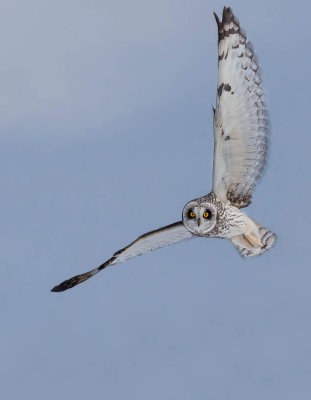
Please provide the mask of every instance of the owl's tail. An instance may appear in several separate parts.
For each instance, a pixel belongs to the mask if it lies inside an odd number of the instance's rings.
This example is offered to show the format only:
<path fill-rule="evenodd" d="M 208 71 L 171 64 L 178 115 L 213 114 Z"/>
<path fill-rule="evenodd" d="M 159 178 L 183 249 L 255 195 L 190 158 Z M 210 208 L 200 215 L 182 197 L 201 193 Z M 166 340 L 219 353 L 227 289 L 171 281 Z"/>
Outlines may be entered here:
<path fill-rule="evenodd" d="M 275 234 L 259 224 L 250 218 L 250 225 L 253 229 L 245 234 L 233 237 L 229 240 L 239 252 L 242 257 L 250 257 L 260 255 L 271 248 L 274 244 L 277 238 L 276 234 Z"/>

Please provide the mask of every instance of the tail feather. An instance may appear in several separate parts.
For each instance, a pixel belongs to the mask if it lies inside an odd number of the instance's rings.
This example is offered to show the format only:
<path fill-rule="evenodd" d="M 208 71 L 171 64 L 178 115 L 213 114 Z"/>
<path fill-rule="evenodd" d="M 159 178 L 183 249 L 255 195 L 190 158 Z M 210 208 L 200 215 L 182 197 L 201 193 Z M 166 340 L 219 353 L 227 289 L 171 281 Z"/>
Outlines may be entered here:
<path fill-rule="evenodd" d="M 231 242 L 234 246 L 239 252 L 242 257 L 250 257 L 260 255 L 262 254 L 273 246 L 277 238 L 276 234 L 268 230 L 268 229 L 257 224 L 260 238 L 261 242 L 261 246 L 257 247 L 246 246 L 246 242 L 243 235 L 238 236 L 231 239 Z"/>

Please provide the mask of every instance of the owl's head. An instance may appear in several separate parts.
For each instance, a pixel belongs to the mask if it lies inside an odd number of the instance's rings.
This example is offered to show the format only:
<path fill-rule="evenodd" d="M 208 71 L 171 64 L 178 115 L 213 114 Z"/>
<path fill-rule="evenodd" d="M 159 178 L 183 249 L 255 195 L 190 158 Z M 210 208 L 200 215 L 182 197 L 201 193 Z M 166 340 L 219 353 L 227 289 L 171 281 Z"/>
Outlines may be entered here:
<path fill-rule="evenodd" d="M 214 204 L 207 202 L 202 202 L 197 200 L 193 200 L 186 204 L 183 210 L 182 215 L 183 222 L 185 226 L 189 231 L 195 235 L 201 236 L 206 234 L 213 229 L 216 224 L 217 210 Z"/>

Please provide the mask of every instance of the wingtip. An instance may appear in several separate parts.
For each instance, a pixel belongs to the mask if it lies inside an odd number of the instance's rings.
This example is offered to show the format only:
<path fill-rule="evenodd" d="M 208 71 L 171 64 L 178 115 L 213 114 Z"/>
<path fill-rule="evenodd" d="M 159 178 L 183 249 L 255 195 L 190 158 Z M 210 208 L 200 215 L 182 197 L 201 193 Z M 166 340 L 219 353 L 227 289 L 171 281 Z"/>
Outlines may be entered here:
<path fill-rule="evenodd" d="M 220 20 L 218 16 L 215 11 L 213 13 L 218 27 L 220 24 Z"/>
<path fill-rule="evenodd" d="M 239 25 L 239 21 L 238 19 L 233 12 L 231 8 L 232 7 L 227 7 L 225 6 L 223 10 L 222 19 L 222 24 L 233 22 Z"/>
<path fill-rule="evenodd" d="M 231 8 L 226 6 L 224 6 L 222 13 L 222 19 L 221 21 L 219 17 L 214 10 L 214 12 L 213 12 L 217 25 L 219 29 L 226 23 L 231 22 L 235 18 Z"/>
<path fill-rule="evenodd" d="M 61 284 L 54 287 L 49 291 L 51 292 L 62 292 L 68 289 L 69 289 L 69 287 L 64 285 L 64 282 L 62 283 Z"/>
<path fill-rule="evenodd" d="M 86 274 L 82 274 L 84 275 L 79 275 L 64 281 L 51 289 L 51 292 L 62 292 L 67 290 L 73 287 L 82 282 L 90 277 L 91 276 L 85 277 Z"/>
<path fill-rule="evenodd" d="M 223 11 L 222 19 L 223 21 L 227 18 L 230 18 L 233 14 L 231 7 L 224 6 Z"/>
<path fill-rule="evenodd" d="M 51 289 L 51 292 L 61 292 L 69 289 L 85 281 L 93 276 L 101 270 L 98 268 L 96 268 L 83 274 L 77 275 L 69 279 L 64 281 L 58 285 Z"/>

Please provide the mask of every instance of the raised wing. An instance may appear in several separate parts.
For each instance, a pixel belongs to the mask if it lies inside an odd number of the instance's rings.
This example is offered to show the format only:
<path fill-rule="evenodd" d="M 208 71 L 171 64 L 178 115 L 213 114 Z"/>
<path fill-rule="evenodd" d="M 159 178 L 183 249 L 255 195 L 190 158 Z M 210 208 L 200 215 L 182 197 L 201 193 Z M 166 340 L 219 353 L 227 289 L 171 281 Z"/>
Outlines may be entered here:
<path fill-rule="evenodd" d="M 183 222 L 178 222 L 147 233 L 138 238 L 126 247 L 118 251 L 108 260 L 97 268 L 83 274 L 75 276 L 54 287 L 51 291 L 54 292 L 61 292 L 73 287 L 93 276 L 103 269 L 111 265 L 114 265 L 126 261 L 131 258 L 156 249 L 173 244 L 192 237 L 194 236 L 184 227 Z"/>
<path fill-rule="evenodd" d="M 268 123 L 266 107 L 263 98 L 262 84 L 258 68 L 258 63 L 251 44 L 247 39 L 240 27 L 239 22 L 232 12 L 230 8 L 224 7 L 222 21 L 215 15 L 218 26 L 218 80 L 216 110 L 214 110 L 214 146 L 213 190 L 222 201 L 241 208 L 249 205 L 256 182 L 260 176 L 265 164 L 268 147 Z"/>

